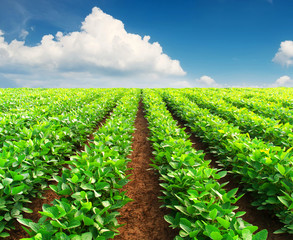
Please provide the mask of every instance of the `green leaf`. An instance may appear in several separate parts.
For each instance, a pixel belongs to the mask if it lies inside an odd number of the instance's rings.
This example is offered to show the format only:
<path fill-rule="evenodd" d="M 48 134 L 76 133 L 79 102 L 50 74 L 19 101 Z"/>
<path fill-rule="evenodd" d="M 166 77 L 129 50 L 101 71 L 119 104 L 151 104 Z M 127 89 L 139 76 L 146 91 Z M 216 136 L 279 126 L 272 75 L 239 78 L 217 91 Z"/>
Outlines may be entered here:
<path fill-rule="evenodd" d="M 1 234 L 0 232 L 0 237 L 5 238 L 10 236 L 10 234 L 6 232 L 2 232 Z"/>
<path fill-rule="evenodd" d="M 84 240 L 92 240 L 93 238 L 92 233 L 90 232 L 86 232 L 88 233 L 84 233 L 81 235 L 81 239 Z"/>
<path fill-rule="evenodd" d="M 227 175 L 227 171 L 221 171 L 216 174 L 221 178 L 225 177 Z"/>
<path fill-rule="evenodd" d="M 94 225 L 94 220 L 88 217 L 84 216 L 83 220 L 85 225 L 87 226 L 91 226 Z"/>
<path fill-rule="evenodd" d="M 221 236 L 220 232 L 212 232 L 210 235 L 211 239 L 215 240 L 219 240 L 223 239 L 222 234 Z"/>
<path fill-rule="evenodd" d="M 81 191 L 80 194 L 80 195 L 84 200 L 87 196 L 87 193 L 85 191 Z"/>
<path fill-rule="evenodd" d="M 91 151 L 90 147 L 86 144 L 85 145 L 85 152 L 88 154 L 92 153 L 91 152 Z"/>
<path fill-rule="evenodd" d="M 81 222 L 75 219 L 72 219 L 69 223 L 67 228 L 69 229 L 79 227 L 81 224 Z"/>
<path fill-rule="evenodd" d="M 213 210 L 209 212 L 209 215 L 212 220 L 214 220 L 216 217 L 218 212 L 216 208 L 213 209 Z"/>
<path fill-rule="evenodd" d="M 228 229 L 230 226 L 230 222 L 220 217 L 217 217 L 217 221 L 226 229 Z"/>
<path fill-rule="evenodd" d="M 212 225 L 208 224 L 210 225 L 206 225 L 205 228 L 207 232 L 209 235 L 213 232 L 219 232 L 219 230 L 216 226 Z"/>
<path fill-rule="evenodd" d="M 13 179 L 11 178 L 6 178 L 2 180 L 3 185 L 5 186 L 10 185 L 13 181 Z"/>
<path fill-rule="evenodd" d="M 268 231 L 265 229 L 257 233 L 253 236 L 253 240 L 266 240 L 268 235 Z"/>
<path fill-rule="evenodd" d="M 82 206 L 81 211 L 86 212 L 90 211 L 92 207 L 92 202 L 85 202 L 87 203 L 82 203 Z"/>
<path fill-rule="evenodd" d="M 242 230 L 242 235 L 243 239 L 248 240 L 252 240 L 252 233 L 249 231 L 251 230 L 245 229 Z"/>
<path fill-rule="evenodd" d="M 79 179 L 77 175 L 76 176 L 75 173 L 71 179 L 72 183 L 77 183 Z"/>
<path fill-rule="evenodd" d="M 66 229 L 67 227 L 63 224 L 57 220 L 51 220 L 50 222 L 54 227 L 59 228 Z"/>
<path fill-rule="evenodd" d="M 172 161 L 168 163 L 170 164 L 170 165 L 174 170 L 175 168 L 175 170 L 180 168 L 180 164 L 177 162 Z"/>
<path fill-rule="evenodd" d="M 82 237 L 78 235 L 74 235 L 72 238 L 72 240 L 83 240 L 80 238 Z"/>
<path fill-rule="evenodd" d="M 252 226 L 247 226 L 246 229 L 247 229 L 252 233 L 253 233 L 258 230 L 258 227 L 256 226 L 250 225 Z"/>
<path fill-rule="evenodd" d="M 31 222 L 29 225 L 30 228 L 36 233 L 39 231 L 40 227 L 37 223 Z"/>
<path fill-rule="evenodd" d="M 80 187 L 84 190 L 95 190 L 94 186 L 92 184 L 86 183 L 81 183 Z"/>
<path fill-rule="evenodd" d="M 289 203 L 287 201 L 284 196 L 277 196 L 277 197 L 281 202 L 282 203 L 287 207 L 289 207 Z"/>
<path fill-rule="evenodd" d="M 283 229 L 279 229 L 273 232 L 275 234 L 281 234 L 287 232 Z"/>
<path fill-rule="evenodd" d="M 73 191 L 69 188 L 62 190 L 57 193 L 60 195 L 70 195 L 72 192 Z"/>
<path fill-rule="evenodd" d="M 34 240 L 43 240 L 42 234 L 40 233 L 39 233 L 34 236 Z M 61 240 L 61 239 L 60 238 L 60 240 Z"/>
<path fill-rule="evenodd" d="M 227 193 L 227 197 L 230 198 L 234 196 L 238 190 L 238 188 L 235 188 L 231 190 Z"/>
<path fill-rule="evenodd" d="M 22 191 L 25 187 L 26 185 L 23 184 L 23 185 L 16 187 L 13 188 L 11 193 L 13 194 L 11 195 L 15 195 L 22 192 Z"/>
<path fill-rule="evenodd" d="M 285 174 L 285 170 L 284 166 L 278 163 L 277 166 L 278 171 L 283 175 Z"/>
<path fill-rule="evenodd" d="M 22 224 L 28 227 L 31 226 L 29 224 L 33 222 L 32 220 L 23 218 L 18 218 L 17 221 Z"/>
<path fill-rule="evenodd" d="M 165 215 L 164 217 L 165 221 L 172 225 L 176 225 L 174 223 L 174 218 L 173 217 L 169 215 Z"/>
<path fill-rule="evenodd" d="M 101 202 L 104 207 L 106 208 L 112 204 L 108 201 L 103 201 Z"/>
<path fill-rule="evenodd" d="M 188 215 L 188 214 L 183 206 L 176 206 L 178 205 L 174 206 L 176 209 L 185 214 Z"/>
<path fill-rule="evenodd" d="M 6 162 L 7 162 L 7 160 L 1 157 L 0 160 L 0 167 L 4 167 Z"/>
<path fill-rule="evenodd" d="M 44 212 L 45 213 L 46 213 L 52 216 L 51 218 L 58 218 L 59 214 L 59 212 L 58 208 L 53 206 L 47 207 L 43 206 Z M 39 213 L 44 213 L 42 212 L 41 212 Z"/>
<path fill-rule="evenodd" d="M 189 234 L 186 232 L 182 230 L 180 230 L 179 233 L 179 235 L 183 238 L 187 237 Z"/>
<path fill-rule="evenodd" d="M 24 179 L 24 176 L 22 175 L 16 174 L 18 175 L 13 176 L 13 180 L 16 181 L 20 181 Z"/>
<path fill-rule="evenodd" d="M 49 185 L 49 186 L 53 191 L 57 193 L 58 191 L 58 187 L 55 185 Z"/>
<path fill-rule="evenodd" d="M 33 213 L 33 210 L 25 207 L 24 207 L 20 210 L 27 213 Z"/>
<path fill-rule="evenodd" d="M 183 238 L 177 235 L 174 239 L 175 240 L 183 240 Z"/>
<path fill-rule="evenodd" d="M 244 211 L 240 211 L 236 213 L 235 216 L 236 217 L 240 217 L 246 214 L 246 212 Z"/>
<path fill-rule="evenodd" d="M 180 222 L 179 226 L 189 235 L 190 232 L 192 232 L 191 226 L 191 222 L 185 218 L 180 218 Z"/>
<path fill-rule="evenodd" d="M 105 188 L 109 188 L 110 186 L 110 184 L 106 182 L 100 182 L 96 184 L 95 185 L 95 190 L 98 191 Z"/>

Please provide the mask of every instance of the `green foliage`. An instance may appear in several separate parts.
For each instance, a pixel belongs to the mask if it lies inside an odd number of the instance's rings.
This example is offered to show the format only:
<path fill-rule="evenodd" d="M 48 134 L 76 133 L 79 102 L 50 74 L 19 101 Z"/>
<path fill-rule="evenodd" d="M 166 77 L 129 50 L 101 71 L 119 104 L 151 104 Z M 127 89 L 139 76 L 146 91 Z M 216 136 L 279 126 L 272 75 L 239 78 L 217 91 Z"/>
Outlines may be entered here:
<path fill-rule="evenodd" d="M 25 94 L 15 98 L 20 100 L 10 100 L 10 95 L 1 96 L 8 102 L 5 106 L 6 111 L 1 112 L 0 129 L 0 216 L 5 216 L 0 221 L 3 227 L 0 227 L 0 234 L 5 231 L 14 228 L 13 223 L 14 219 L 22 218 L 23 212 L 31 212 L 25 206 L 34 197 L 40 197 L 43 189 L 45 189 L 48 181 L 58 174 L 59 169 L 66 163 L 66 160 L 86 138 L 87 136 L 108 111 L 113 108 L 122 93 L 121 90 L 104 90 L 99 89 L 95 90 L 65 89 L 50 89 L 46 90 L 39 89 L 24 91 Z M 63 188 L 61 193 L 69 194 L 70 190 Z M 15 101 L 15 104 L 9 105 L 9 101 Z"/>
<path fill-rule="evenodd" d="M 233 239 L 245 239 L 245 233 L 255 236 L 253 233 L 257 230 L 257 227 L 251 225 L 240 218 L 243 213 L 238 215 L 233 211 L 238 208 L 234 205 L 238 199 L 235 195 L 237 188 L 227 193 L 217 181 L 227 173 L 209 167 L 209 161 L 205 161 L 203 151 L 196 152 L 192 147 L 192 143 L 187 140 L 188 136 L 183 129 L 179 128 L 168 111 L 160 96 L 155 91 L 147 89 L 143 91 L 143 100 L 151 134 L 150 139 L 153 145 L 155 158 L 153 166 L 159 171 L 161 177 L 164 196 L 160 197 L 164 202 L 164 206 L 172 210 L 170 215 L 165 216 L 165 220 L 169 223 L 171 227 L 180 229 L 179 234 L 175 239 Z M 262 239 L 266 239 L 265 235 L 262 235 Z"/>
<path fill-rule="evenodd" d="M 286 150 L 256 138 L 251 139 L 249 135 L 241 133 L 240 129 L 215 115 L 211 114 L 209 110 L 200 108 L 194 103 L 190 101 L 179 91 L 161 91 L 167 104 L 175 113 L 179 117 L 188 123 L 194 133 L 203 138 L 204 141 L 208 143 L 212 152 L 218 155 L 221 160 L 221 164 L 225 167 L 230 167 L 234 173 L 240 175 L 246 191 L 252 192 L 255 199 L 253 205 L 258 206 L 258 209 L 266 209 L 274 212 L 285 225 L 282 231 L 286 231 L 292 234 L 293 218 L 292 210 L 293 206 L 293 183 L 292 158 L 293 154 L 290 148 Z"/>
<path fill-rule="evenodd" d="M 18 219 L 21 223 L 28 227 L 31 235 L 35 240 L 39 236 L 43 239 L 109 239 L 118 234 L 117 228 L 121 226 L 118 223 L 116 218 L 119 214 L 118 210 L 131 200 L 120 189 L 128 182 L 126 174 L 128 160 L 127 156 L 131 153 L 131 146 L 132 134 L 134 131 L 134 122 L 138 108 L 138 104 L 140 97 L 140 91 L 135 89 L 130 89 L 125 96 L 118 100 L 117 106 L 105 124 L 98 129 L 98 131 L 93 134 L 94 138 L 92 142 L 85 146 L 85 150 L 74 155 L 68 163 L 70 169 L 64 168 L 61 176 L 53 176 L 58 185 L 50 185 L 50 188 L 63 198 L 59 200 L 53 200 L 52 205 L 44 204 L 41 213 L 42 217 L 38 223 L 33 223 L 27 219 Z"/>
<path fill-rule="evenodd" d="M 284 124 L 280 123 L 280 120 L 276 120 L 269 117 L 261 116 L 246 108 L 238 108 L 222 99 L 223 95 L 212 90 L 205 90 L 201 91 L 197 90 L 184 90 L 184 95 L 194 102 L 200 107 L 209 109 L 210 112 L 221 117 L 226 120 L 230 123 L 239 127 L 240 130 L 244 133 L 248 133 L 250 137 L 262 139 L 268 142 L 272 142 L 276 146 L 285 147 L 286 149 L 290 148 L 293 144 L 293 135 L 292 131 L 293 127 L 292 125 L 288 123 Z M 225 95 L 225 97 L 234 95 L 230 93 Z M 289 114 L 289 111 L 286 112 Z"/>

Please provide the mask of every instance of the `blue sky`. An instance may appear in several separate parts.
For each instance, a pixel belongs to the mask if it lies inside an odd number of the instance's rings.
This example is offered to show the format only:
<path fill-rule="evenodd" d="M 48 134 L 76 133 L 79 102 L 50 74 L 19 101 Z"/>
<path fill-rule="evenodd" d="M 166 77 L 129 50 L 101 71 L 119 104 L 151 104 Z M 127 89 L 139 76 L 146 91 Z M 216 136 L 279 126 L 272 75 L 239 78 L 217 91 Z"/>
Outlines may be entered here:
<path fill-rule="evenodd" d="M 0 87 L 214 87 L 251 86 L 262 87 L 293 86 L 293 0 L 164 0 L 158 1 L 103 0 L 0 0 Z"/>

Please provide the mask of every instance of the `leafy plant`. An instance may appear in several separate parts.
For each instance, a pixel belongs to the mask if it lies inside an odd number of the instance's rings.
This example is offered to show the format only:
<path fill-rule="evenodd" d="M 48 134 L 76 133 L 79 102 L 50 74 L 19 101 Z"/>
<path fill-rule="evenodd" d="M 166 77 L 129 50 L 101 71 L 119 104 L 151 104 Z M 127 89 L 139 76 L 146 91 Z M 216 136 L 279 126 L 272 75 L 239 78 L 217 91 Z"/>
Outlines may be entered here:
<path fill-rule="evenodd" d="M 154 90 L 143 90 L 143 100 L 151 134 L 150 139 L 153 145 L 155 158 L 153 162 L 152 166 L 160 172 L 164 196 L 160 197 L 164 202 L 163 206 L 173 210 L 170 215 L 165 216 L 165 220 L 169 223 L 171 227 L 180 229 L 179 235 L 175 239 L 239 239 L 249 239 L 247 236 L 254 239 L 267 239 L 267 230 L 262 231 L 258 234 L 253 234 L 258 228 L 242 220 L 241 217 L 245 212 L 234 213 L 237 207 L 234 205 L 240 197 L 235 196 L 237 189 L 226 192 L 221 184 L 216 181 L 222 177 L 227 173 L 210 167 L 209 166 L 210 161 L 204 160 L 204 155 L 202 151 L 196 152 L 192 147 L 192 143 L 187 139 L 188 137 L 184 130 L 179 128 L 160 97 Z"/>
<path fill-rule="evenodd" d="M 130 89 L 127 94 L 117 102 L 117 106 L 105 124 L 95 132 L 93 141 L 86 145 L 84 150 L 71 157 L 71 161 L 68 161 L 69 168 L 63 169 L 61 176 L 53 176 L 58 185 L 50 185 L 50 188 L 63 197 L 59 200 L 55 200 L 49 205 L 43 205 L 42 217 L 37 224 L 27 219 L 18 219 L 18 221 L 29 228 L 27 230 L 33 239 L 98 239 L 105 239 L 114 238 L 118 233 L 117 228 L 121 227 L 118 223 L 116 218 L 120 213 L 116 211 L 132 200 L 125 195 L 125 192 L 120 190 L 128 181 L 126 173 L 128 160 L 127 157 L 131 151 L 131 141 L 134 128 L 133 124 L 135 119 L 140 95 L 140 91 L 135 89 Z"/>
<path fill-rule="evenodd" d="M 285 225 L 279 232 L 284 231 L 292 233 L 292 229 L 293 219 L 291 209 L 293 205 L 292 191 L 293 183 L 292 160 L 292 153 L 291 149 L 286 150 L 266 143 L 256 138 L 251 139 L 248 134 L 241 134 L 239 128 L 212 114 L 206 109 L 201 109 L 194 103 L 187 99 L 178 92 L 163 91 L 164 98 L 170 108 L 181 118 L 188 123 L 191 128 L 197 135 L 202 137 L 211 147 L 211 151 L 220 156 L 222 166 L 231 166 L 234 173 L 240 175 L 246 191 L 252 192 L 255 197 L 254 205 L 261 209 L 266 209 L 274 212 Z"/>

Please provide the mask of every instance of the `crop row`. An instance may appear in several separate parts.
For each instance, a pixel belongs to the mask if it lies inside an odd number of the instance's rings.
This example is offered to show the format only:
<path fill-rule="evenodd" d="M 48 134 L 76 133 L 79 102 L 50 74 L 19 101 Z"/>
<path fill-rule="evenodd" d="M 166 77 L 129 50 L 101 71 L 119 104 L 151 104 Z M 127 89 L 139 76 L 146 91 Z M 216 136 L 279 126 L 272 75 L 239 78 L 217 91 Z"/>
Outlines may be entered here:
<path fill-rule="evenodd" d="M 93 141 L 89 142 L 89 146 L 85 144 L 85 150 L 71 157 L 69 164 L 69 168 L 64 168 L 61 176 L 53 177 L 59 184 L 50 186 L 57 194 L 63 197 L 59 200 L 54 200 L 51 205 L 47 204 L 43 205 L 43 211 L 40 212 L 43 217 L 36 224 L 28 219 L 18 219 L 18 221 L 29 228 L 27 230 L 32 237 L 29 239 L 57 240 L 61 239 L 86 240 L 94 239 L 101 240 L 112 238 L 119 233 L 116 229 L 120 226 L 115 218 L 120 214 L 116 211 L 131 200 L 120 190 L 128 181 L 125 173 L 129 159 L 127 157 L 131 151 L 131 146 L 132 134 L 134 130 L 134 122 L 138 106 L 139 97 L 140 90 L 133 89 L 126 92 L 127 94 L 118 101 L 117 106 L 105 124 L 95 132 Z"/>
<path fill-rule="evenodd" d="M 255 199 L 254 204 L 260 209 L 266 209 L 274 212 L 285 225 L 279 232 L 286 231 L 293 234 L 293 216 L 292 212 L 293 206 L 293 183 L 292 160 L 292 153 L 290 149 L 286 151 L 279 147 L 273 146 L 255 138 L 251 139 L 248 135 L 242 134 L 238 128 L 228 123 L 224 120 L 212 114 L 206 109 L 202 109 L 181 94 L 171 90 L 161 92 L 170 109 L 174 111 L 177 116 L 188 123 L 194 133 L 202 138 L 208 143 L 213 153 L 219 155 L 221 160 L 222 165 L 231 167 L 231 171 L 236 174 L 240 175 L 246 191 L 252 192 Z"/>
<path fill-rule="evenodd" d="M 291 109 L 293 109 L 292 90 L 292 88 L 275 88 L 267 89 L 269 88 L 260 89 L 248 88 L 248 89 L 228 89 L 233 92 L 235 91 L 240 96 L 244 98 L 249 98 L 254 100 L 258 99 L 264 101 L 269 104 L 271 105 L 272 103 L 276 106 L 279 107 L 283 107 Z"/>
<path fill-rule="evenodd" d="M 70 91 L 69 92 L 63 90 L 64 94 L 62 96 L 61 92 L 54 97 L 46 96 L 42 96 L 42 104 L 38 104 L 34 103 L 31 107 L 31 103 L 24 102 L 22 105 L 14 109 L 11 109 L 7 112 L 1 114 L 0 119 L 0 146 L 2 147 L 4 142 L 8 140 L 16 141 L 28 137 L 26 135 L 27 129 L 30 129 L 37 125 L 40 125 L 47 122 L 52 120 L 53 116 L 66 122 L 66 117 L 68 117 L 68 112 L 72 115 L 77 114 L 82 109 L 93 102 L 98 102 L 96 101 L 104 95 L 102 94 L 107 94 L 107 92 L 103 92 L 99 90 L 90 91 L 90 93 L 79 91 L 81 92 Z"/>
<path fill-rule="evenodd" d="M 248 109 L 260 115 L 277 120 L 284 124 L 289 123 L 293 126 L 293 110 L 285 107 L 279 106 L 278 106 L 274 103 L 270 103 L 267 101 L 262 99 L 256 98 L 243 98 L 237 94 L 229 94 L 229 93 L 224 95 L 220 92 L 218 92 L 217 96 L 219 97 L 223 97 L 224 100 L 232 104 L 237 107 L 243 107 Z"/>
<path fill-rule="evenodd" d="M 70 156 L 76 148 L 77 144 L 83 142 L 94 127 L 105 115 L 109 111 L 115 106 L 117 100 L 121 94 L 114 91 L 103 95 L 104 100 L 98 99 L 85 106 L 81 105 L 70 111 L 61 115 L 56 115 L 46 118 L 40 123 L 34 123 L 28 128 L 24 127 L 17 130 L 19 133 L 13 132 L 13 139 L 6 134 L 0 154 L 0 237 L 4 237 L 9 235 L 6 231 L 14 228 L 13 224 L 14 220 L 22 217 L 23 212 L 32 212 L 26 207 L 32 198 L 38 196 L 40 197 L 43 189 L 47 187 L 47 181 L 57 174 L 60 168 L 67 161 L 66 157 Z"/>
<path fill-rule="evenodd" d="M 210 112 L 223 118 L 236 126 L 238 126 L 243 133 L 248 133 L 252 138 L 256 137 L 272 143 L 277 146 L 284 147 L 288 149 L 293 145 L 293 136 L 292 131 L 293 127 L 290 123 L 283 124 L 279 124 L 279 121 L 273 119 L 260 116 L 249 110 L 245 108 L 240 109 L 212 94 L 209 90 L 202 91 L 194 91 L 184 91 L 184 93 L 188 98 L 196 103 L 200 107 L 209 109 Z"/>
<path fill-rule="evenodd" d="M 266 102 L 269 105 L 278 107 L 282 107 L 291 109 L 293 108 L 292 93 L 293 93 L 291 88 L 238 88 L 234 88 L 218 89 L 214 88 L 215 93 L 221 93 L 225 95 L 227 94 L 227 95 L 231 94 L 237 96 L 241 99 L 245 100 L 250 99 L 254 101 Z"/>
<path fill-rule="evenodd" d="M 46 110 L 46 106 L 54 107 L 58 107 L 58 105 L 62 105 L 62 102 L 67 101 L 70 97 L 71 101 L 67 103 L 72 105 L 76 102 L 84 102 L 84 105 L 90 99 L 101 92 L 105 91 L 101 89 L 66 89 L 68 90 L 60 89 L 33 89 L 35 90 L 27 89 L 5 89 L 1 95 L 0 93 L 0 113 L 2 117 L 3 114 L 16 113 L 21 113 L 26 114 L 32 111 L 37 108 L 44 107 L 41 111 Z M 51 104 L 54 103 L 54 105 Z"/>
<path fill-rule="evenodd" d="M 254 235 L 252 233 L 258 229 L 245 221 L 240 217 L 246 212 L 239 212 L 235 214 L 234 210 L 238 208 L 233 205 L 239 200 L 235 196 L 237 189 L 226 192 L 223 187 L 217 180 L 224 176 L 227 172 L 217 170 L 209 167 L 210 161 L 205 161 L 203 152 L 198 152 L 192 148 L 192 144 L 188 139 L 187 134 L 177 126 L 176 122 L 168 111 L 161 97 L 154 90 L 144 90 L 143 95 L 143 100 L 146 112 L 146 117 L 149 123 L 149 128 L 151 132 L 150 140 L 155 151 L 154 153 L 155 157 L 153 167 L 158 170 L 163 181 L 161 185 L 164 189 L 163 194 L 164 206 L 173 210 L 172 214 L 165 216 L 165 220 L 171 224 L 171 227 L 180 229 L 179 235 L 174 239 L 204 239 L 209 238 L 215 240 L 228 239 L 226 240 L 247 239 L 266 239 L 267 234 L 266 229 Z"/>

